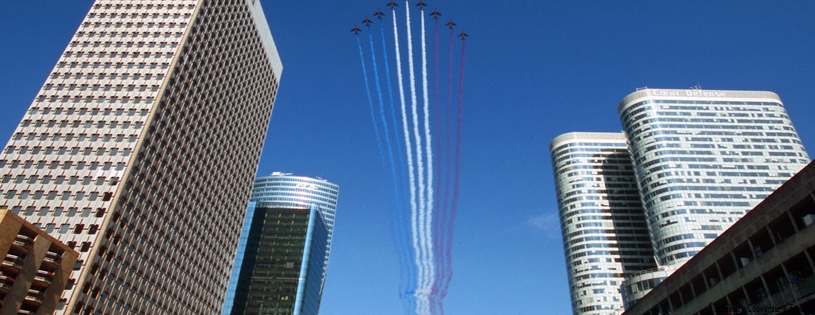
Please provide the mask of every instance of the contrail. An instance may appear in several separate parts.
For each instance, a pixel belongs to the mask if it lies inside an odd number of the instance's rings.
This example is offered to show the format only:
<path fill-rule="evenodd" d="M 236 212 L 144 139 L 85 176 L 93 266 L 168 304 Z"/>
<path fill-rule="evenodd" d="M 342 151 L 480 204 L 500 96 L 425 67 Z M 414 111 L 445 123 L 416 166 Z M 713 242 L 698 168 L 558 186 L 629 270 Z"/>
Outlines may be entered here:
<path fill-rule="evenodd" d="M 397 25 L 396 16 L 394 13 L 393 18 L 395 45 L 395 50 L 397 66 L 397 74 L 401 106 L 402 124 L 405 142 L 408 170 L 410 198 L 411 216 L 411 232 L 413 247 L 413 251 L 417 269 L 420 267 L 419 258 L 419 249 L 417 239 L 416 214 L 417 210 L 416 197 L 416 189 L 412 153 L 412 146 L 408 129 L 408 124 L 406 110 L 405 94 L 403 81 L 401 57 L 399 46 L 398 28 Z"/>
<path fill-rule="evenodd" d="M 436 15 L 434 29 L 434 50 L 435 62 L 434 67 L 435 89 L 435 133 L 436 141 L 435 146 L 436 150 L 435 161 L 435 167 L 439 170 L 439 174 L 436 179 L 436 189 L 434 192 L 436 196 L 434 207 L 434 223 L 433 227 L 434 239 L 434 263 L 436 266 L 436 275 L 430 295 L 434 297 L 434 309 L 439 308 L 443 314 L 443 308 L 442 301 L 438 300 L 440 283 L 446 273 L 444 262 L 443 247 L 445 234 L 443 230 L 445 226 L 444 222 L 445 210 L 442 203 L 443 197 L 441 189 L 442 187 L 441 160 L 442 156 L 441 151 L 441 144 L 442 142 L 440 133 L 441 127 L 440 123 L 439 78 L 439 37 L 438 18 Z"/>
<path fill-rule="evenodd" d="M 420 273 L 419 287 L 417 289 L 417 297 L 421 296 L 418 302 L 421 306 L 422 311 L 426 308 L 426 282 L 429 277 L 427 274 L 428 270 L 427 259 L 427 252 L 425 251 L 426 235 L 423 233 L 425 229 L 424 224 L 425 220 L 421 219 L 425 216 L 425 188 L 423 175 L 424 171 L 423 158 L 421 140 L 419 133 L 419 125 L 417 109 L 417 97 L 415 83 L 415 76 L 413 55 L 412 42 L 412 31 L 410 21 L 409 4 L 406 0 L 406 16 L 409 70 L 411 94 L 411 111 L 413 123 L 413 127 L 414 138 L 416 138 L 418 186 L 419 197 L 418 204 L 419 209 L 418 214 L 418 240 L 420 251 L 419 255 Z M 414 237 L 414 242 L 418 241 Z M 421 313 L 427 313 L 426 311 Z"/>
<path fill-rule="evenodd" d="M 403 204 L 400 196 L 404 190 L 401 184 L 402 178 L 404 175 L 404 163 L 398 129 L 395 106 L 388 60 L 388 52 L 385 37 L 385 33 L 382 19 L 380 17 L 379 22 L 381 37 L 387 84 L 391 117 L 391 121 L 393 128 L 394 139 L 396 148 L 399 168 L 399 172 L 394 174 L 395 204 L 397 215 L 397 225 L 398 243 L 402 257 L 407 258 L 411 255 L 409 250 L 406 246 L 406 240 Z M 413 276 L 412 267 L 406 266 L 401 267 L 405 277 L 403 286 L 409 284 Z M 401 287 L 400 292 L 408 291 L 406 287 Z"/>
<path fill-rule="evenodd" d="M 459 191 L 460 160 L 461 136 L 461 127 L 463 103 L 463 88 L 464 80 L 465 50 L 466 40 L 462 39 L 462 46 L 461 61 L 459 83 L 459 90 L 456 125 L 456 139 L 455 162 L 455 168 L 453 190 L 453 196 L 450 216 L 451 218 L 448 224 L 448 230 L 452 236 L 453 224 L 456 214 Z M 451 249 L 452 237 L 447 238 L 446 254 L 448 266 L 451 266 Z M 449 285 L 449 281 L 452 276 L 452 269 L 450 269 L 450 273 L 444 284 L 442 292 L 442 296 L 446 296 Z"/>
<path fill-rule="evenodd" d="M 432 286 L 435 276 L 435 265 L 433 255 L 433 236 L 432 231 L 434 206 L 433 195 L 433 157 L 430 128 L 429 115 L 429 105 L 427 73 L 426 36 L 425 27 L 425 15 L 423 9 L 421 13 L 422 69 L 423 99 L 424 130 L 425 136 L 425 147 L 427 166 L 427 201 L 425 218 L 426 251 L 427 255 L 426 259 L 429 265 L 429 269 L 427 273 L 429 278 L 426 282 L 427 295 L 432 294 Z"/>
<path fill-rule="evenodd" d="M 363 52 L 360 39 L 358 35 L 357 37 L 358 45 L 360 54 L 362 67 L 365 80 L 365 85 L 368 99 L 369 107 L 375 132 L 380 155 L 380 159 L 383 166 L 384 166 L 384 156 L 380 138 L 374 112 L 373 105 L 369 85 Z"/>

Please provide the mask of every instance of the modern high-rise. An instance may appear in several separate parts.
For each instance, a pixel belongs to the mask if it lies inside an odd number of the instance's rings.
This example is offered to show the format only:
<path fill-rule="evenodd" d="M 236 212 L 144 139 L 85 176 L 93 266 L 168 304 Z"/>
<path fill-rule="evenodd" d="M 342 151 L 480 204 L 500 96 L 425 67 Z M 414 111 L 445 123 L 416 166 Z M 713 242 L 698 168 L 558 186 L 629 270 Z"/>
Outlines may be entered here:
<path fill-rule="evenodd" d="M 620 286 L 627 276 L 656 267 L 646 224 L 624 133 L 592 133 L 574 132 L 561 135 L 553 140 L 550 147 L 554 169 L 571 298 L 574 314 L 611 314 L 623 308 Z"/>
<path fill-rule="evenodd" d="M 145 1 L 101 0 L 95 1 L 0 156 L 0 203 L 40 228 L 56 231 L 53 236 L 77 250 L 80 256 L 55 314 L 217 314 L 221 309 L 246 208 L 274 102 L 282 67 L 259 0 L 163 0 Z"/>
<path fill-rule="evenodd" d="M 618 108 L 627 137 L 655 253 L 660 265 L 681 264 L 697 253 L 741 217 L 811 161 L 779 97 L 774 92 L 758 91 L 688 90 L 642 89 L 624 97 Z"/>
<path fill-rule="evenodd" d="M 225 308 L 223 314 L 233 315 L 262 314 L 317 315 L 319 311 L 325 253 L 328 231 L 317 205 L 313 205 L 308 209 L 254 207 L 252 218 L 241 257 L 241 267 L 232 276 L 238 276 L 235 280 L 234 293 L 227 302 L 229 309 Z"/>
<path fill-rule="evenodd" d="M 638 193 L 643 220 L 639 226 L 646 226 L 657 268 L 626 276 L 626 287 L 639 288 L 631 297 L 640 297 L 708 244 L 809 162 L 809 158 L 778 96 L 772 92 L 750 91 L 646 89 L 632 93 L 623 99 L 618 108 L 626 138 L 620 137 L 616 145 L 627 149 Z M 557 145 L 553 142 L 552 148 L 567 258 L 571 286 L 582 277 L 572 273 L 574 258 L 569 250 L 573 236 L 569 218 L 564 216 L 564 205 L 575 208 L 612 199 L 611 189 L 593 195 L 582 191 L 572 192 L 569 180 L 582 167 L 584 172 L 601 169 L 601 165 L 577 164 L 569 171 L 567 157 L 556 156 L 558 147 L 567 150 L 562 143 Z M 573 314 L 615 314 L 611 312 L 587 313 L 592 309 L 581 309 L 579 296 L 573 295 Z M 555 141 L 583 137 L 579 142 L 592 143 L 584 133 L 575 133 L 557 137 Z M 603 237 L 618 238 L 624 235 L 614 233 Z M 599 182 L 603 177 L 597 175 L 587 177 Z M 626 308 L 636 301 L 625 301 Z M 595 300 L 603 297 L 598 290 Z M 604 144 L 608 151 L 615 146 Z"/>
<path fill-rule="evenodd" d="M 269 176 L 259 177 L 255 180 L 250 200 L 259 208 L 300 209 L 309 209 L 313 206 L 317 206 L 319 211 L 322 215 L 328 231 L 327 244 L 325 251 L 321 290 L 324 285 L 328 266 L 333 234 L 334 222 L 338 198 L 339 186 L 324 179 L 301 176 L 295 176 L 289 173 L 275 172 Z"/>

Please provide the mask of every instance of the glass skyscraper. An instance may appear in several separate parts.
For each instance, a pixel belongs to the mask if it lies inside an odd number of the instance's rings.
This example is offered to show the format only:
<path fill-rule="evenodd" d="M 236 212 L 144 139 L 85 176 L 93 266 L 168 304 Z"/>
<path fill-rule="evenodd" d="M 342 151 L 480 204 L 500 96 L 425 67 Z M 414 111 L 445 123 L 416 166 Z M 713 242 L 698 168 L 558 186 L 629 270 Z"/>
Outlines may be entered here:
<path fill-rule="evenodd" d="M 250 314 L 299 315 L 316 315 L 319 311 L 325 250 L 327 243 L 328 231 L 318 207 L 314 206 L 302 209 L 254 207 L 251 220 L 247 218 L 250 227 L 242 242 L 240 267 L 236 271 L 237 279 L 232 280 L 235 286 L 230 288 L 229 300 L 223 314 L 239 315 Z"/>
<path fill-rule="evenodd" d="M 256 203 L 258 207 L 275 208 L 291 208 L 298 209 L 309 208 L 316 205 L 322 215 L 328 230 L 328 236 L 324 259 L 325 260 L 322 281 L 324 283 L 329 261 L 333 234 L 333 230 L 338 198 L 339 186 L 324 179 L 301 176 L 294 176 L 288 173 L 274 172 L 270 176 L 258 177 L 255 181 L 251 197 L 251 201 Z"/>
<path fill-rule="evenodd" d="M 553 140 L 550 147 L 554 169 L 571 298 L 574 314 L 611 314 L 623 308 L 620 286 L 627 276 L 656 267 L 631 161 L 628 151 L 625 135 L 621 133 L 591 133 L 575 132 L 562 135 Z"/>
<path fill-rule="evenodd" d="M 689 259 L 798 171 L 808 164 L 810 160 L 779 98 L 775 93 L 761 91 L 680 90 L 644 89 L 626 96 L 618 107 L 628 142 L 656 255 L 661 265 L 681 264 Z"/>
<path fill-rule="evenodd" d="M 283 68 L 259 0 L 157 0 L 147 1 L 95 0 L 34 100 L 30 103 L 27 111 L 0 155 L 0 204 L 78 251 L 79 257 L 56 307 L 56 314 L 215 314 L 221 309 L 242 222 L 268 127 Z"/>

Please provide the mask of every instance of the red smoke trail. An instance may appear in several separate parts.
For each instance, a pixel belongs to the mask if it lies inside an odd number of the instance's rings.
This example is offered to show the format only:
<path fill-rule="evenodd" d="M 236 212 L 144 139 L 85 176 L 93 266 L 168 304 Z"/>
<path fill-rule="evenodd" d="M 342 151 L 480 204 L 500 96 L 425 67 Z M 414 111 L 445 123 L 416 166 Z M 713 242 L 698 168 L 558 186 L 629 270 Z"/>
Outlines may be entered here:
<path fill-rule="evenodd" d="M 462 47 L 461 62 L 459 84 L 459 90 L 456 125 L 456 138 L 455 163 L 455 171 L 453 181 L 453 196 L 447 230 L 450 236 L 446 239 L 447 243 L 445 248 L 446 270 L 448 270 L 447 278 L 446 276 L 441 293 L 442 299 L 446 296 L 449 283 L 453 273 L 451 268 L 452 264 L 451 257 L 452 239 L 454 224 L 457 208 L 457 203 L 459 195 L 460 156 L 461 140 L 461 128 L 463 101 L 464 66 L 465 56 L 465 45 L 466 41 L 462 37 Z"/>

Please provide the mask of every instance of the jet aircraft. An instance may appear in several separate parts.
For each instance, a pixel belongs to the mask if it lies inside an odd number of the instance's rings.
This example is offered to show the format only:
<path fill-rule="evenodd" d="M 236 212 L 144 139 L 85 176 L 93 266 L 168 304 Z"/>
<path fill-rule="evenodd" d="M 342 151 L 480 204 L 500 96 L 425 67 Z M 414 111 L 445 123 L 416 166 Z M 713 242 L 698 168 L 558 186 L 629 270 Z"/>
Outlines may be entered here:
<path fill-rule="evenodd" d="M 470 35 L 466 34 L 463 30 L 462 33 L 457 36 L 461 37 L 462 40 L 464 40 Z"/>
<path fill-rule="evenodd" d="M 355 25 L 354 24 L 354 28 L 350 31 L 353 32 L 354 32 L 355 35 L 358 35 L 361 30 Z"/>
<path fill-rule="evenodd" d="M 395 10 L 395 7 L 399 5 L 397 4 L 393 1 L 392 1 L 388 4 L 386 5 L 388 6 L 393 10 Z"/>
<path fill-rule="evenodd" d="M 415 5 L 418 6 L 420 10 L 423 10 L 423 7 L 428 6 L 422 2 L 424 1 L 422 0 L 420 0 L 418 4 Z"/>
<path fill-rule="evenodd" d="M 374 15 L 379 19 L 381 20 L 383 15 L 385 14 L 381 12 L 380 9 L 377 9 L 377 11 Z"/>
<path fill-rule="evenodd" d="M 438 19 L 439 15 L 440 17 L 441 15 L 435 8 L 434 11 L 429 15 L 432 16 L 436 19 Z"/>
<path fill-rule="evenodd" d="M 364 20 L 361 22 L 367 26 L 371 26 L 369 25 L 373 22 L 367 18 L 367 15 Z"/>
<path fill-rule="evenodd" d="M 452 30 L 454 26 L 456 26 L 455 22 L 454 24 L 451 18 L 450 21 L 446 24 L 444 25 L 449 27 L 448 28 Z"/>

